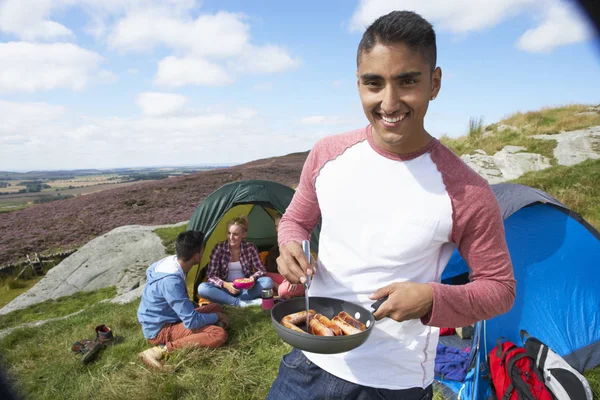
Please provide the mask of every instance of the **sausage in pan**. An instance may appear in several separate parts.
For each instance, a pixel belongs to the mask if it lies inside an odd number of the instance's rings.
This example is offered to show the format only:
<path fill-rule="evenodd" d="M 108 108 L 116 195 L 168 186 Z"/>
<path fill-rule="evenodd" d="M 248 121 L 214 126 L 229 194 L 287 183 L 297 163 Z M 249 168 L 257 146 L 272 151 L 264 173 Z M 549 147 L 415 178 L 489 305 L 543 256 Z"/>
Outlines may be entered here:
<path fill-rule="evenodd" d="M 362 331 L 366 330 L 366 326 L 361 322 L 351 316 L 347 313 L 348 312 L 343 311 L 338 314 L 338 315 L 342 320 L 358 329 Z"/>
<path fill-rule="evenodd" d="M 343 334 L 341 328 L 331 321 L 331 320 L 324 316 L 320 314 L 316 314 L 314 318 L 315 319 L 316 319 L 322 324 L 328 328 L 333 332 L 335 336 L 342 336 Z"/>
<path fill-rule="evenodd" d="M 361 333 L 361 331 L 353 326 L 349 324 L 336 315 L 332 320 L 335 324 L 339 326 L 345 335 L 350 335 L 358 333 Z"/>
<path fill-rule="evenodd" d="M 334 334 L 331 329 L 328 328 L 316 319 L 312 318 L 309 323 L 310 323 L 310 333 L 320 336 L 334 336 Z"/>
<path fill-rule="evenodd" d="M 294 325 L 299 325 L 306 322 L 306 310 L 298 312 L 285 316 L 282 320 L 282 324 L 285 320 L 286 321 Z M 309 309 L 309 318 L 313 318 L 315 314 L 315 311 L 311 309 L 310 311 Z"/>
<path fill-rule="evenodd" d="M 289 322 L 284 320 L 282 320 L 282 325 L 287 328 L 288 328 L 297 332 L 306 333 L 301 329 Z"/>

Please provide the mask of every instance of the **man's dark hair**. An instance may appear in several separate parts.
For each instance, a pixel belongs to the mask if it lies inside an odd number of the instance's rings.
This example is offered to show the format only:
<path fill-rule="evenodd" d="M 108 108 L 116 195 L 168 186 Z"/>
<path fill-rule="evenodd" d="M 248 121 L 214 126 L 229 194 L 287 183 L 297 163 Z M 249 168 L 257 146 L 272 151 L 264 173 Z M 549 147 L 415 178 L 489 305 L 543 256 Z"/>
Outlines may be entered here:
<path fill-rule="evenodd" d="M 184 261 L 190 260 L 195 254 L 199 253 L 202 249 L 204 238 L 204 233 L 200 231 L 187 231 L 181 233 L 177 236 L 176 243 L 176 254 L 178 258 Z"/>
<path fill-rule="evenodd" d="M 357 66 L 359 65 L 361 57 L 363 53 L 368 53 L 378 44 L 389 45 L 399 43 L 403 43 L 408 47 L 413 50 L 421 51 L 424 57 L 428 58 L 432 72 L 436 67 L 437 58 L 436 39 L 435 32 L 432 25 L 418 14 L 408 11 L 394 11 L 386 15 L 380 17 L 367 28 L 358 46 L 357 59 Z"/>

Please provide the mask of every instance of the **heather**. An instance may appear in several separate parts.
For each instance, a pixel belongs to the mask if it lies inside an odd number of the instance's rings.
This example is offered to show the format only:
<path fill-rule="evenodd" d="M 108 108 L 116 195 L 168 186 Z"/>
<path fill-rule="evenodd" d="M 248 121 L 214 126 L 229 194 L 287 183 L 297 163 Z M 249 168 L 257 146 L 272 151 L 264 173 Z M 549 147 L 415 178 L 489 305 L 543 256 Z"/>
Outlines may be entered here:
<path fill-rule="evenodd" d="M 287 156 L 255 161 L 243 165 L 178 177 L 126 187 L 30 207 L 22 210 L 0 214 L 0 267 L 23 260 L 26 254 L 37 253 L 51 253 L 80 247 L 91 239 L 120 226 L 137 224 L 144 225 L 154 225 L 174 223 L 188 220 L 196 207 L 207 195 L 228 182 L 250 179 L 261 179 L 274 181 L 291 186 L 295 186 L 307 153 L 298 153 Z"/>

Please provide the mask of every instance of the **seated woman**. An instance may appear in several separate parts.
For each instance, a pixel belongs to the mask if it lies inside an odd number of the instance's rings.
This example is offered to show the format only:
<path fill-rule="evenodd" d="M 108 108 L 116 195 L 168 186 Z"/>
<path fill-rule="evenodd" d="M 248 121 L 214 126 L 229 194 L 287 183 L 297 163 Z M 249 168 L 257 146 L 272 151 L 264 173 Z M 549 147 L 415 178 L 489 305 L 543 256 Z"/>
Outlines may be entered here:
<path fill-rule="evenodd" d="M 299 296 L 304 296 L 305 287 L 301 284 L 292 284 L 288 281 L 280 274 L 278 272 L 276 260 L 279 256 L 279 246 L 276 245 L 267 252 L 266 251 L 261 253 L 261 258 L 266 268 L 266 275 L 272 279 L 273 283 L 273 288 L 277 291 L 278 295 L 281 299 L 287 299 Z M 278 227 L 281 217 L 277 215 L 274 219 L 276 233 L 278 231 Z"/>
<path fill-rule="evenodd" d="M 211 253 L 207 274 L 207 281 L 200 284 L 198 288 L 198 295 L 215 303 L 241 307 L 261 304 L 261 290 L 272 288 L 273 284 L 271 278 L 264 276 L 266 271 L 260 259 L 258 250 L 255 245 L 244 240 L 247 236 L 248 226 L 248 221 L 246 217 L 238 217 L 228 223 L 228 239 L 216 245 Z M 249 278 L 254 280 L 253 286 L 248 289 L 238 289 L 234 287 L 233 281 L 239 278 Z"/>

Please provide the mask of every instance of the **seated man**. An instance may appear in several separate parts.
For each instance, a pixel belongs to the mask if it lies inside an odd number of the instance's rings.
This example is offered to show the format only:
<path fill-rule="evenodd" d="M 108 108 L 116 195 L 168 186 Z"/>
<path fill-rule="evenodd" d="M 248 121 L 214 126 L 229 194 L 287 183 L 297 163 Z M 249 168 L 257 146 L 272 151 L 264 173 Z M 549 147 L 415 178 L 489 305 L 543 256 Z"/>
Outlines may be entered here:
<path fill-rule="evenodd" d="M 142 361 L 148 366 L 158 368 L 162 367 L 160 360 L 174 349 L 185 347 L 203 347 L 214 348 L 219 347 L 225 343 L 227 339 L 226 329 L 229 322 L 227 316 L 221 312 L 220 305 L 212 304 L 196 308 L 188 296 L 186 285 L 186 274 L 192 267 L 200 262 L 203 250 L 204 233 L 195 231 L 188 231 L 179 234 L 176 241 L 176 256 L 169 256 L 151 265 L 147 271 L 147 281 L 137 313 L 138 319 L 142 326 L 144 336 L 151 344 L 155 346 L 139 354 Z"/>

